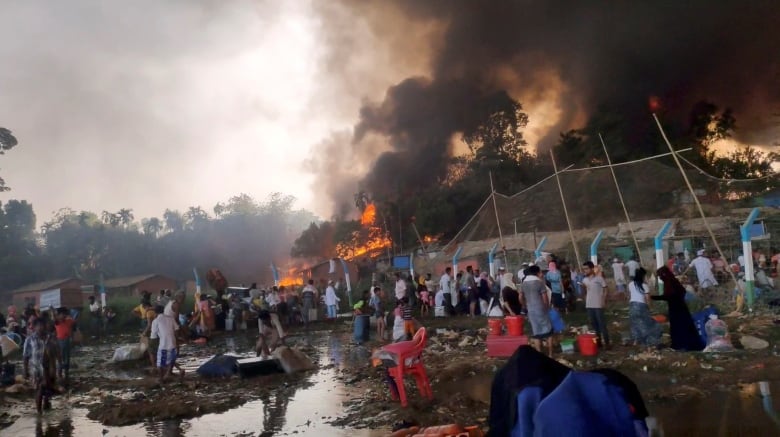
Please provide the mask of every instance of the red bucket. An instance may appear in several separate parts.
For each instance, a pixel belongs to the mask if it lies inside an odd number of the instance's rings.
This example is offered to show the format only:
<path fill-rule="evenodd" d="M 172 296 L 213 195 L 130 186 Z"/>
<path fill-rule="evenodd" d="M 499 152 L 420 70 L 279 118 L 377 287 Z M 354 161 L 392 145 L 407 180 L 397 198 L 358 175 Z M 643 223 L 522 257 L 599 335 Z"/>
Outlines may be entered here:
<path fill-rule="evenodd" d="M 506 326 L 507 324 L 508 335 L 513 336 L 523 336 L 524 318 L 519 316 L 506 316 L 505 318 Z"/>
<path fill-rule="evenodd" d="M 501 335 L 502 325 L 502 320 L 498 318 L 489 318 L 488 320 L 489 334 L 492 335 Z"/>
<path fill-rule="evenodd" d="M 581 355 L 586 356 L 593 356 L 597 355 L 598 351 L 597 340 L 597 336 L 594 334 L 587 333 L 589 334 L 581 334 L 577 336 L 577 342 L 579 350 Z"/>

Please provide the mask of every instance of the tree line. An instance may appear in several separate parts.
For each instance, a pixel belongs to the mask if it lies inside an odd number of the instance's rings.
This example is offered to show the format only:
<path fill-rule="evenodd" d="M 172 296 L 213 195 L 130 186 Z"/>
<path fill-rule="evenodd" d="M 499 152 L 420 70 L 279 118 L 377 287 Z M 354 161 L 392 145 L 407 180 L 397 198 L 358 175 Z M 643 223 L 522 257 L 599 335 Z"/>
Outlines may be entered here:
<path fill-rule="evenodd" d="M 215 267 L 220 268 L 229 280 L 236 282 L 272 282 L 270 266 L 272 262 L 282 266 L 289 260 L 289 248 L 299 233 L 318 218 L 306 210 L 293 208 L 294 197 L 275 192 L 262 202 L 243 193 L 216 205 L 210 214 L 198 205 L 181 212 L 167 208 L 161 217 L 135 219 L 132 209 L 124 208 L 116 212 L 104 211 L 99 213 L 62 208 L 37 231 L 33 205 L 23 200 L 11 200 L 0 207 L 0 290 L 8 291 L 25 284 L 54 278 L 77 277 L 88 283 L 97 283 L 101 277 L 108 278 L 157 273 L 180 279 L 191 279 L 193 266 L 201 271 Z"/>

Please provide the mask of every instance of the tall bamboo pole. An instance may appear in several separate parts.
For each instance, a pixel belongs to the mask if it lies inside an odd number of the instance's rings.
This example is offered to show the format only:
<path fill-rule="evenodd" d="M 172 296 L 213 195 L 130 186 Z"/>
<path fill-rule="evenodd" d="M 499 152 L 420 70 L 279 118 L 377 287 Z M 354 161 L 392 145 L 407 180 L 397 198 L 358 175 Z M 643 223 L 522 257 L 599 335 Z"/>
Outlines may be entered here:
<path fill-rule="evenodd" d="M 491 194 L 497 225 L 499 236 L 499 240 L 502 250 L 504 257 L 504 265 L 508 272 L 508 262 L 505 245 L 504 244 L 501 228 L 497 207 L 497 205 L 495 197 L 496 193 L 494 187 L 492 176 L 492 171 L 489 171 L 489 177 L 491 190 Z"/>
<path fill-rule="evenodd" d="M 580 256 L 574 236 L 572 225 L 569 217 L 559 176 L 557 169 L 557 165 L 555 160 L 553 151 L 550 149 L 550 154 L 558 187 L 565 216 L 570 236 L 573 246 L 578 267 L 582 265 Z"/>
<path fill-rule="evenodd" d="M 638 261 L 641 265 L 641 254 L 638 242 L 635 235 L 628 211 L 625 204 L 620 187 L 618 183 L 614 169 L 612 165 L 611 159 L 608 153 L 606 145 L 601 134 L 599 132 L 599 138 L 603 147 L 609 168 L 612 175 L 622 208 L 625 215 L 632 239 L 637 252 Z"/>

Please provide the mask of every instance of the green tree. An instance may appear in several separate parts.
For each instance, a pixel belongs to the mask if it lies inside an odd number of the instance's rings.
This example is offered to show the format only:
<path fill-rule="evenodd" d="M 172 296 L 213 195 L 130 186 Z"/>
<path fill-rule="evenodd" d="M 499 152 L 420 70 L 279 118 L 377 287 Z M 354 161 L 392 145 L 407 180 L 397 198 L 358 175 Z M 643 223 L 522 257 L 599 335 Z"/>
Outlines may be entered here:
<path fill-rule="evenodd" d="M 721 193 L 724 197 L 740 199 L 763 193 L 780 187 L 780 179 L 775 169 L 776 165 L 780 163 L 780 155 L 773 153 L 762 153 L 756 147 L 738 147 L 726 156 L 713 156 L 711 164 L 717 176 L 731 181 L 721 185 Z M 746 181 L 752 179 L 754 181 Z"/>
<path fill-rule="evenodd" d="M 190 229 L 194 229 L 199 228 L 204 224 L 208 223 L 209 219 L 208 213 L 199 206 L 195 207 L 189 207 L 188 211 L 184 215 L 185 222 L 186 226 Z"/>
<path fill-rule="evenodd" d="M 165 223 L 165 229 L 169 232 L 181 232 L 184 228 L 185 222 L 182 215 L 179 211 L 175 210 L 166 209 L 163 215 L 163 219 Z"/>
<path fill-rule="evenodd" d="M 5 128 L 0 127 L 0 155 L 3 155 L 7 151 L 16 146 L 18 142 L 16 138 L 11 131 Z M 11 189 L 5 185 L 5 181 L 0 177 L 0 192 L 7 191 Z"/>
<path fill-rule="evenodd" d="M 144 234 L 151 237 L 156 238 L 163 229 L 160 219 L 156 217 L 148 218 L 142 220 L 142 229 Z"/>
<path fill-rule="evenodd" d="M 128 228 L 134 219 L 134 215 L 131 209 L 122 208 L 115 214 L 118 218 L 119 222 L 123 227 Z"/>

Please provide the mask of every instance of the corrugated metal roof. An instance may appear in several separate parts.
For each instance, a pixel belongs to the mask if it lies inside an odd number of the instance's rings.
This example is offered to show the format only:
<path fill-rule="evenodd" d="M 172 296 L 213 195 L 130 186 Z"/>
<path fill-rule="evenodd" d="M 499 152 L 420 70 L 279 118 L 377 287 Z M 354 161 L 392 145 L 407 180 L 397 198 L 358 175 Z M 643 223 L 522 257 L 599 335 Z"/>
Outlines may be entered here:
<path fill-rule="evenodd" d="M 62 279 L 57 279 L 35 283 L 23 286 L 13 291 L 13 293 L 17 293 L 35 291 L 40 291 L 54 289 L 59 288 L 59 286 L 69 281 L 78 280 L 77 278 L 64 278 Z"/>
<path fill-rule="evenodd" d="M 127 287 L 132 286 L 144 281 L 158 276 L 163 276 L 158 274 L 145 274 L 147 275 L 142 275 L 127 277 L 113 278 L 105 281 L 103 285 L 107 288 L 114 288 Z"/>

